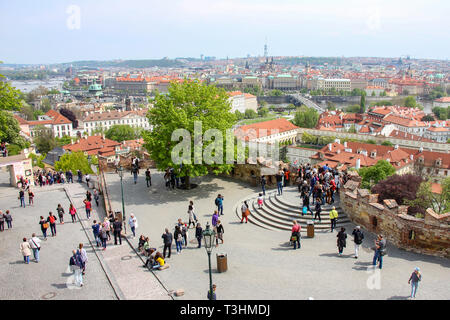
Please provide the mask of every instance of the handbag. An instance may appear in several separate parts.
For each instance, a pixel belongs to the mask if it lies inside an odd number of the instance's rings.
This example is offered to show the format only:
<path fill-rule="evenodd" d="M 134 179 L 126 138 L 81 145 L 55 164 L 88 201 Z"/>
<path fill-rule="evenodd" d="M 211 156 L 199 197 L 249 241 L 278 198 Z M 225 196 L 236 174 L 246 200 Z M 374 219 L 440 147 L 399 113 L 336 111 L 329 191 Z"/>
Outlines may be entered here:
<path fill-rule="evenodd" d="M 47 229 L 49 226 L 49 224 L 47 223 L 45 223 L 42 225 L 44 229 Z"/>
<path fill-rule="evenodd" d="M 250 211 L 248 208 L 245 213 L 245 216 L 249 216 L 250 215 Z"/>

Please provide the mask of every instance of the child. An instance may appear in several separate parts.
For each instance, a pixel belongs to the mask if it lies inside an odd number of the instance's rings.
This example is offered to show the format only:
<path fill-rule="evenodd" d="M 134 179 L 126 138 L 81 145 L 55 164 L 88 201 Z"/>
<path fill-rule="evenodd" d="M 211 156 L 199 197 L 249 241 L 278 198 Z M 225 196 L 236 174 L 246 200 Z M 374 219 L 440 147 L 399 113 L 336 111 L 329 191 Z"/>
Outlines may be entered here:
<path fill-rule="evenodd" d="M 263 198 L 262 193 L 259 193 L 259 198 L 258 196 L 257 201 L 259 208 L 262 208 L 263 200 Z"/>

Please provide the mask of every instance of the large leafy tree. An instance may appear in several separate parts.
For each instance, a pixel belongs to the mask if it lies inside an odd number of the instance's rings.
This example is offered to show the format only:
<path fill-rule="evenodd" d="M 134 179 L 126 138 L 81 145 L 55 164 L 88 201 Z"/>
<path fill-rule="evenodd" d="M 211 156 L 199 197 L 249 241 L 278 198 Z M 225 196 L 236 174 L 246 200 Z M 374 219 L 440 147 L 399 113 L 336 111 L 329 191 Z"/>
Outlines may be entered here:
<path fill-rule="evenodd" d="M 136 139 L 140 137 L 140 131 L 135 128 L 134 128 L 129 125 L 114 125 L 109 129 L 108 129 L 105 133 L 106 138 L 119 142 L 121 142 L 125 140 L 131 140 Z"/>
<path fill-rule="evenodd" d="M 43 154 L 44 153 L 46 154 L 57 146 L 58 144 L 54 136 L 53 137 L 53 132 L 47 128 L 43 126 L 37 126 L 34 132 L 35 136 L 33 140 L 39 153 Z"/>
<path fill-rule="evenodd" d="M 417 105 L 416 99 L 412 96 L 408 96 L 407 98 L 406 96 L 404 103 L 405 107 L 411 108 L 415 108 Z"/>
<path fill-rule="evenodd" d="M 293 121 L 292 121 L 296 126 L 306 128 L 314 128 L 317 124 L 319 118 L 319 114 L 315 109 L 306 107 L 307 106 L 300 106 L 295 113 Z"/>
<path fill-rule="evenodd" d="M 0 110 L 8 110 L 13 111 L 18 110 L 22 107 L 21 100 L 21 92 L 13 87 L 7 82 L 0 80 Z M 2 74 L 1 76 L 0 74 L 0 78 L 3 78 Z"/>
<path fill-rule="evenodd" d="M 432 192 L 432 184 L 431 180 L 422 182 L 419 187 L 416 194 L 416 198 L 412 200 L 405 200 L 406 204 L 413 207 L 417 207 L 421 209 L 420 211 L 425 212 L 427 208 L 432 208 L 436 213 L 440 214 L 445 213 L 450 211 L 450 176 L 442 181 L 441 186 L 442 189 L 441 193 L 436 193 Z"/>
<path fill-rule="evenodd" d="M 366 106 L 366 94 L 365 92 L 361 95 L 360 104 L 360 108 L 359 113 L 363 114 L 365 112 Z"/>
<path fill-rule="evenodd" d="M 156 94 L 154 101 L 154 106 L 148 112 L 149 123 L 153 126 L 154 130 L 143 132 L 146 148 L 159 169 L 164 170 L 169 167 L 173 167 L 177 176 L 186 178 L 186 187 L 190 188 L 189 177 L 206 175 L 210 170 L 215 173 L 229 173 L 234 165 L 226 163 L 225 141 L 227 129 L 231 129 L 236 122 L 236 115 L 230 112 L 231 108 L 225 90 L 196 81 L 185 81 L 183 83 L 171 83 L 167 95 Z M 216 129 L 222 133 L 223 141 L 221 145 L 223 151 L 221 164 L 216 161 L 208 163 L 202 157 L 202 161 L 194 161 L 199 155 L 195 151 L 194 145 L 199 146 L 198 140 L 194 144 L 194 121 L 202 122 L 202 135 L 209 129 Z M 183 161 L 182 165 L 174 163 L 172 156 L 172 150 L 180 143 L 172 140 L 172 133 L 178 129 L 185 129 L 191 134 L 187 143 L 190 147 L 190 161 Z M 201 148 L 203 156 L 206 150 L 210 150 L 211 146 L 216 141 L 206 141 L 204 138 Z M 216 149 L 213 155 L 219 154 Z"/>
<path fill-rule="evenodd" d="M 62 155 L 59 161 L 55 162 L 55 169 L 59 171 L 60 170 L 64 171 L 72 170 L 73 173 L 79 170 L 83 173 L 93 173 L 87 157 L 85 156 L 83 152 L 79 151 L 80 152 L 67 153 Z"/>
<path fill-rule="evenodd" d="M 364 167 L 358 170 L 358 174 L 362 177 L 362 181 L 361 186 L 368 189 L 379 182 L 379 181 L 383 180 L 392 175 L 395 174 L 395 169 L 388 161 L 384 160 L 379 160 L 375 165 L 368 167 Z"/>

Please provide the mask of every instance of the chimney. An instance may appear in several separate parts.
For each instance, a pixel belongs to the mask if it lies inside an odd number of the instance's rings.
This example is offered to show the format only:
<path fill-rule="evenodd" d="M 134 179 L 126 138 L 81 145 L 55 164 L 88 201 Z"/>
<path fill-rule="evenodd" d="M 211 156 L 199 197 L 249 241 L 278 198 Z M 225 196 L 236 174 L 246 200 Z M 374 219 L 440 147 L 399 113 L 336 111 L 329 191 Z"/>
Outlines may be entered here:
<path fill-rule="evenodd" d="M 355 165 L 356 170 L 359 170 L 360 168 L 360 158 L 357 158 L 356 161 L 356 167 Z"/>

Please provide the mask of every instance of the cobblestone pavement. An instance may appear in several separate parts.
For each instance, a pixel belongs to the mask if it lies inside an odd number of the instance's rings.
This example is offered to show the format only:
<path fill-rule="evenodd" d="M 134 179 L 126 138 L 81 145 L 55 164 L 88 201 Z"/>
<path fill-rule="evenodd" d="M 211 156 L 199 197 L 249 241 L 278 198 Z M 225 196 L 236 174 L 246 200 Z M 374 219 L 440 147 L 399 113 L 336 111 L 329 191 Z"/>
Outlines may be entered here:
<path fill-rule="evenodd" d="M 178 218 L 187 219 L 188 200 L 193 200 L 196 214 L 203 227 L 210 221 L 214 208 L 214 200 L 218 193 L 224 194 L 224 216 L 220 217 L 224 225 L 224 244 L 214 249 L 212 254 L 213 282 L 217 284 L 217 299 L 318 299 L 406 299 L 411 291 L 407 281 L 414 268 L 420 266 L 423 276 L 416 299 L 449 299 L 450 263 L 448 259 L 427 256 L 403 251 L 388 244 L 388 254 L 385 258 L 383 269 L 374 271 L 370 269 L 373 253 L 370 249 L 373 245 L 374 235 L 365 231 L 365 240 L 358 260 L 353 258 L 353 243 L 349 235 L 343 257 L 337 255 L 336 232 L 316 232 L 315 238 L 302 240 L 302 249 L 294 251 L 288 244 L 289 232 L 268 231 L 251 224 L 241 224 L 232 210 L 237 202 L 260 190 L 231 179 L 211 176 L 191 179 L 200 184 L 196 189 L 166 191 L 161 173 L 152 173 L 153 187 L 146 188 L 143 169 L 135 185 L 131 175 L 126 174 L 123 179 L 127 218 L 131 212 L 137 216 L 139 224 L 137 235 L 144 234 L 150 237 L 151 245 L 161 251 L 163 247 L 161 236 L 165 227 L 173 228 Z M 154 272 L 168 290 L 185 289 L 185 295 L 175 299 L 205 299 L 209 284 L 207 255 L 205 250 L 196 248 L 194 229 L 189 229 L 189 246 L 177 256 L 174 244 L 171 258 L 167 260 L 171 268 Z M 110 173 L 106 178 L 113 208 L 121 211 L 120 179 L 117 174 Z M 216 255 L 220 251 L 228 254 L 228 271 L 219 274 L 216 269 Z M 351 233 L 354 224 L 348 224 L 346 233 Z M 137 247 L 137 239 L 129 239 Z M 294 197 L 291 191 L 289 197 Z"/>
<path fill-rule="evenodd" d="M 0 233 L 0 300 L 19 299 L 35 299 L 93 300 L 98 299 L 105 300 L 118 299 L 115 294 L 100 264 L 89 243 L 80 223 L 71 223 L 70 215 L 68 214 L 69 200 L 64 190 L 59 186 L 43 187 L 45 188 L 34 187 L 35 199 L 35 206 L 19 207 L 18 190 L 11 187 L 6 187 L 3 183 L 0 189 L 0 209 L 4 211 L 9 209 L 13 217 L 13 228 Z M 30 238 L 34 231 L 39 238 L 43 239 L 39 223 L 39 216 L 47 217 L 49 210 L 56 214 L 56 207 L 60 203 L 65 210 L 65 224 L 57 224 L 57 237 L 51 237 L 51 231 L 48 241 L 41 241 L 40 262 L 35 264 L 33 254 L 30 258 L 30 264 L 24 264 L 22 255 L 19 250 L 23 237 Z M 83 280 L 84 284 L 83 288 L 77 288 L 72 285 L 73 277 L 68 268 L 69 259 L 79 243 L 83 243 L 88 255 L 88 262 L 85 276 Z"/>

